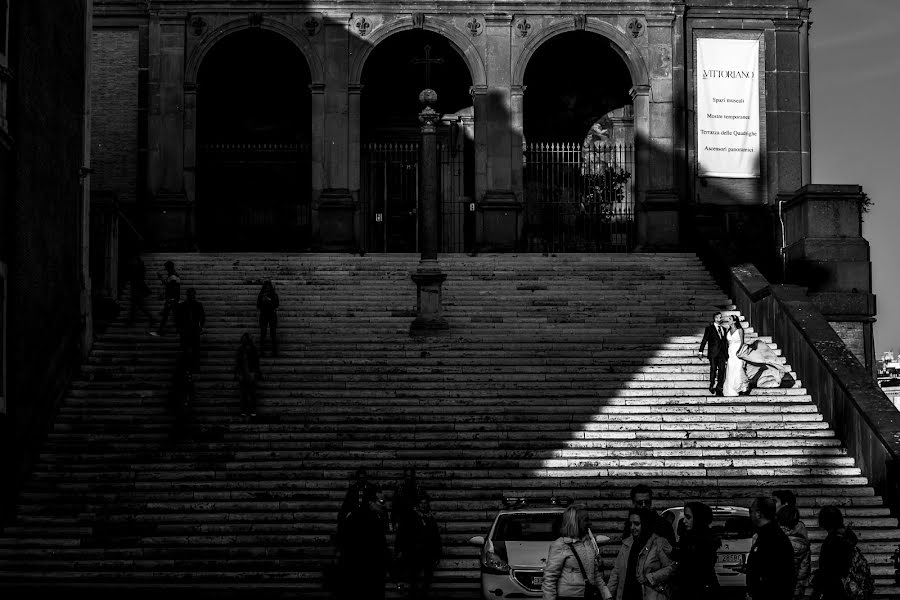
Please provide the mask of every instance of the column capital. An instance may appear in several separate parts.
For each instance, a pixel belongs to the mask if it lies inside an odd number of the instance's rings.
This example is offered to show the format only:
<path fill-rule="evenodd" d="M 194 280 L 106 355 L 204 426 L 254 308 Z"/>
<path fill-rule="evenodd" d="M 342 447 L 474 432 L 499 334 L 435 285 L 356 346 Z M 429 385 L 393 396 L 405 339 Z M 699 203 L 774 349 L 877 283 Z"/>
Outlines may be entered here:
<path fill-rule="evenodd" d="M 515 96 L 519 96 L 524 95 L 525 91 L 526 91 L 527 87 L 526 85 L 514 85 L 510 87 L 510 91 L 511 95 Z"/>
<path fill-rule="evenodd" d="M 646 22 L 649 27 L 671 27 L 675 20 L 676 16 L 674 13 L 664 13 L 646 16 Z"/>
<path fill-rule="evenodd" d="M 629 90 L 629 94 L 633 101 L 639 96 L 650 96 L 650 85 L 639 85 L 633 87 Z"/>
<path fill-rule="evenodd" d="M 474 98 L 477 96 L 483 96 L 487 94 L 488 90 L 488 85 L 474 85 L 469 88 L 470 95 Z"/>
<path fill-rule="evenodd" d="M 324 83 L 315 82 L 310 84 L 309 88 L 312 94 L 324 94 L 326 86 Z"/>
<path fill-rule="evenodd" d="M 791 31 L 798 32 L 804 20 L 794 17 L 796 18 L 783 18 L 785 19 L 778 18 L 772 19 L 773 24 L 776 31 Z"/>
<path fill-rule="evenodd" d="M 486 26 L 501 27 L 505 26 L 510 27 L 512 23 L 513 16 L 507 13 L 486 13 L 484 16 Z"/>

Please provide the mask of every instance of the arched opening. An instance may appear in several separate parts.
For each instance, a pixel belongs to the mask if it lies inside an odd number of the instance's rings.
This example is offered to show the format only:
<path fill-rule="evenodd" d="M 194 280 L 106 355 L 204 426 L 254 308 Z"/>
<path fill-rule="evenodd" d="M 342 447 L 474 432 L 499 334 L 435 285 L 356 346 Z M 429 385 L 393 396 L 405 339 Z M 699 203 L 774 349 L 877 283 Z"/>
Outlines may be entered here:
<path fill-rule="evenodd" d="M 607 38 L 589 31 L 572 31 L 552 37 L 538 48 L 527 64 L 523 82 L 525 86 L 523 125 L 525 140 L 525 159 L 526 241 L 529 249 L 554 252 L 627 251 L 634 245 L 634 120 L 630 91 L 633 85 L 628 67 Z"/>
<path fill-rule="evenodd" d="M 361 126 L 361 188 L 365 246 L 370 252 L 417 252 L 420 124 L 417 116 L 423 107 L 418 98 L 423 88 L 430 87 L 437 92 L 438 100 L 434 107 L 442 116 L 437 129 L 438 147 L 438 191 L 440 198 L 439 236 L 441 252 L 463 251 L 474 233 L 474 215 L 469 215 L 467 199 L 472 195 L 474 171 L 472 167 L 474 118 L 471 93 L 472 78 L 467 65 L 458 51 L 446 38 L 428 30 L 409 30 L 394 34 L 373 48 L 362 69 Z"/>
<path fill-rule="evenodd" d="M 262 29 L 247 29 L 228 35 L 211 49 L 200 66 L 197 81 L 197 137 L 198 144 L 196 230 L 198 246 L 204 250 L 244 251 L 251 250 L 301 250 L 309 247 L 311 103 L 310 72 L 306 58 L 294 44 L 279 34 Z"/>

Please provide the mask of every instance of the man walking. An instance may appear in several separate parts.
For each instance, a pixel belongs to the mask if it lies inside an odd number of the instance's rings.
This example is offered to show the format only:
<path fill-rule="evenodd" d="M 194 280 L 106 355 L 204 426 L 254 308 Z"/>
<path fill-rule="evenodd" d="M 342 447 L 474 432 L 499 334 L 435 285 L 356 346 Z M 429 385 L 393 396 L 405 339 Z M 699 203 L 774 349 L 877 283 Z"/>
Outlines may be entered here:
<path fill-rule="evenodd" d="M 700 357 L 704 357 L 704 348 L 708 347 L 707 357 L 710 365 L 709 386 L 709 392 L 718 396 L 722 396 L 725 376 L 727 353 L 727 341 L 725 337 L 725 329 L 721 322 L 722 312 L 717 312 L 714 316 L 712 323 L 705 328 L 698 352 Z"/>

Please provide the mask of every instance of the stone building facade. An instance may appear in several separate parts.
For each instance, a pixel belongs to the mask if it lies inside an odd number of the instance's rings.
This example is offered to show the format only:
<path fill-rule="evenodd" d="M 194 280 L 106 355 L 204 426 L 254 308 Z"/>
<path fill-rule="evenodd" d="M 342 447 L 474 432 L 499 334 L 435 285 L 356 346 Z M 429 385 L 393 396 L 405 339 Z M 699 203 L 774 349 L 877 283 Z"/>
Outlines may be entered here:
<path fill-rule="evenodd" d="M 755 262 L 774 281 L 814 263 L 841 270 L 814 283 L 826 313 L 872 368 L 871 327 L 874 305 L 868 276 L 868 245 L 858 234 L 850 244 L 805 244 L 799 240 L 832 235 L 784 224 L 792 198 L 811 183 L 809 75 L 809 0 L 704 0 L 528 4 L 508 2 L 428 3 L 264 2 L 95 0 L 93 38 L 93 192 L 97 198 L 114 197 L 132 233 L 158 248 L 405 251 L 416 250 L 415 242 L 394 244 L 392 228 L 414 241 L 416 224 L 415 177 L 415 141 L 418 124 L 416 94 L 427 85 L 437 89 L 446 145 L 457 158 L 447 163 L 443 188 L 444 228 L 459 228 L 458 242 L 444 244 L 442 251 L 536 250 L 530 239 L 537 212 L 530 200 L 533 143 L 579 142 L 601 123 L 628 143 L 627 241 L 616 249 L 698 249 L 698 239 L 726 244 L 735 256 Z M 704 111 L 698 93 L 698 44 L 704 40 L 756 40 L 758 160 L 753 176 L 707 176 L 699 166 Z M 424 45 L 435 56 L 430 83 L 408 64 L 425 62 Z"/>
<path fill-rule="evenodd" d="M 95 191 L 115 192 L 123 204 L 134 203 L 137 220 L 162 245 L 189 246 L 196 241 L 204 190 L 198 185 L 205 84 L 200 81 L 204 64 L 223 41 L 252 29 L 289 41 L 305 64 L 286 62 L 279 76 L 285 81 L 296 76 L 309 89 L 305 129 L 309 147 L 309 187 L 299 191 L 298 203 L 309 204 L 312 244 L 332 248 L 360 246 L 361 186 L 361 120 L 366 101 L 365 71 L 383 43 L 416 31 L 429 32 L 446 43 L 467 68 L 469 79 L 457 85 L 471 94 L 471 118 L 463 127 L 472 140 L 472 182 L 469 199 L 477 205 L 476 238 L 487 248 L 514 248 L 519 241 L 523 206 L 523 145 L 530 90 L 525 81 L 530 62 L 548 43 L 586 31 L 602 60 L 572 54 L 571 61 L 581 63 L 586 78 L 601 78 L 611 68 L 627 68 L 628 81 L 615 81 L 633 114 L 636 242 L 639 247 L 673 247 L 683 240 L 687 219 L 705 206 L 770 206 L 780 194 L 792 193 L 810 181 L 807 0 L 760 2 L 756 0 L 560 3 L 536 5 L 498 2 L 380 4 L 198 1 L 192 3 L 159 1 L 143 3 L 101 0 L 95 2 L 94 47 Z M 761 166 L 759 177 L 750 179 L 702 178 L 696 172 L 696 42 L 703 38 L 759 39 Z M 408 56 L 422 54 L 409 35 Z M 231 79 L 232 91 L 243 86 L 241 74 Z M 374 78 L 392 78 L 392 71 L 383 68 Z M 283 60 L 277 56 L 260 56 L 261 62 Z"/>

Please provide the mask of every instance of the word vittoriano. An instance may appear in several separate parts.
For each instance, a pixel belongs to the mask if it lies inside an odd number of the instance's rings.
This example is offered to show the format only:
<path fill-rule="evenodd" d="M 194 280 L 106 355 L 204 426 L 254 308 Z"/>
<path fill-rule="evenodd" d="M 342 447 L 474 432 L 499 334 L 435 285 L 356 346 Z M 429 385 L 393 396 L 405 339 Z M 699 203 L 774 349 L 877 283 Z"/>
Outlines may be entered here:
<path fill-rule="evenodd" d="M 713 69 L 709 70 L 704 69 L 702 73 L 703 79 L 716 78 L 729 78 L 752 79 L 754 76 L 754 72 L 750 71 L 724 70 L 719 70 Z"/>

